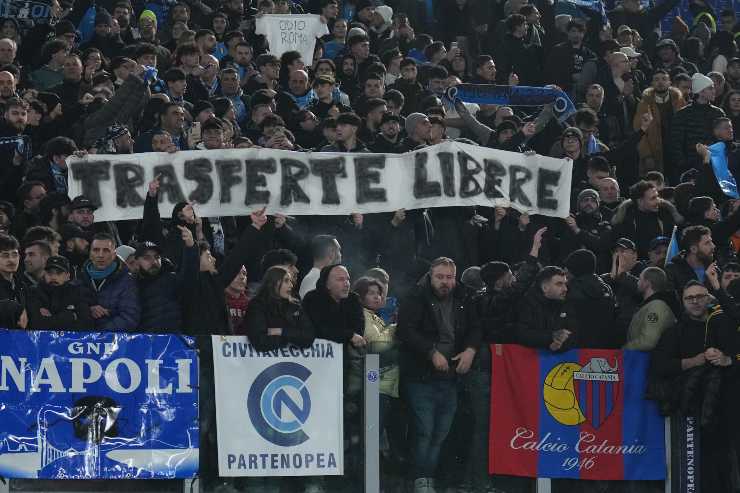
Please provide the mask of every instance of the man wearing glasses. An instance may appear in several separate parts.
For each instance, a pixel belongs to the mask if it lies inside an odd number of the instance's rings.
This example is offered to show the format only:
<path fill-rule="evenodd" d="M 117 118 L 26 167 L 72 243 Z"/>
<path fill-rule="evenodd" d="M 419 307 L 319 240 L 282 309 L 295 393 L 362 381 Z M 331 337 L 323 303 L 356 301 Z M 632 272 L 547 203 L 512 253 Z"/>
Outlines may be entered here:
<path fill-rule="evenodd" d="M 730 442 L 727 430 L 733 408 L 727 405 L 729 394 L 728 384 L 733 374 L 735 346 L 734 340 L 735 324 L 720 308 L 710 309 L 710 297 L 708 289 L 697 280 L 691 280 L 682 288 L 681 295 L 683 313 L 678 323 L 664 332 L 652 355 L 650 397 L 659 401 L 662 413 L 683 419 L 694 416 L 701 432 L 701 491 L 731 491 L 730 476 Z"/>

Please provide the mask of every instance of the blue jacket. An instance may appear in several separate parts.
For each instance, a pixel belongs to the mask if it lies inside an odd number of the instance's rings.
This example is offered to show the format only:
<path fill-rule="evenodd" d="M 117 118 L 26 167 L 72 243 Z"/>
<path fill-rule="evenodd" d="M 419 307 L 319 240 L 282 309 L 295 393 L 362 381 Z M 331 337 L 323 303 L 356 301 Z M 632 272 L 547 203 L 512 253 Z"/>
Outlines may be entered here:
<path fill-rule="evenodd" d="M 138 291 L 135 280 L 131 277 L 124 261 L 116 258 L 117 268 L 107 278 L 96 284 L 90 277 L 87 271 L 88 261 L 82 269 L 80 279 L 82 285 L 86 287 L 90 295 L 90 306 L 100 305 L 110 312 L 109 316 L 94 320 L 95 330 L 128 331 L 138 331 L 141 312 L 138 295 Z"/>

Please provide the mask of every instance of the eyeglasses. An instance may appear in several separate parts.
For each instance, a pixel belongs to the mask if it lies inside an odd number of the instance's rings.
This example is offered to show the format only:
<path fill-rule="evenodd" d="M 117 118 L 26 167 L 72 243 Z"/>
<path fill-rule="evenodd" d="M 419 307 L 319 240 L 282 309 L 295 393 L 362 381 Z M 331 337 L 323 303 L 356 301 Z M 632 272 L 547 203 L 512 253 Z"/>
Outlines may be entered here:
<path fill-rule="evenodd" d="M 702 295 L 698 295 L 688 296 L 683 297 L 684 302 L 689 303 L 699 303 L 705 300 L 709 297 L 706 293 Z"/>

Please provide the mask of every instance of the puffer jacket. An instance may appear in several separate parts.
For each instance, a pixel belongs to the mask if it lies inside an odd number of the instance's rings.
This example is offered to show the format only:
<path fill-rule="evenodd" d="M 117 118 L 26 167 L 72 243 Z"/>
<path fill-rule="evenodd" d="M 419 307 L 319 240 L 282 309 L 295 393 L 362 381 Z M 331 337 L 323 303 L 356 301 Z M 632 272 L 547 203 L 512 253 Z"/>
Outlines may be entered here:
<path fill-rule="evenodd" d="M 109 311 L 110 315 L 94 321 L 95 330 L 128 331 L 137 330 L 140 319 L 141 311 L 136 283 L 130 274 L 125 262 L 119 258 L 113 261 L 116 262 L 116 269 L 105 279 L 97 283 L 92 280 L 88 272 L 91 264 L 87 262 L 82 270 L 80 277 L 80 284 L 88 290 L 91 305 L 100 305 Z"/>
<path fill-rule="evenodd" d="M 688 263 L 686 259 L 686 251 L 681 251 L 678 255 L 672 258 L 670 262 L 666 265 L 664 270 L 673 289 L 679 298 L 684 287 L 689 281 L 694 280 L 699 281 L 695 271 Z"/>
<path fill-rule="evenodd" d="M 182 304 L 183 286 L 196 282 L 199 263 L 198 246 L 183 249 L 182 262 L 178 271 L 175 273 L 171 263 L 163 259 L 162 270 L 157 276 L 150 276 L 140 271 L 137 277 L 137 283 L 140 295 L 141 311 L 140 330 L 148 332 L 178 332 L 182 330 L 183 324 Z"/>
<path fill-rule="evenodd" d="M 543 348 L 547 349 L 551 345 L 553 332 L 563 329 L 569 330 L 571 334 L 559 350 L 560 352 L 577 347 L 578 329 L 576 321 L 571 318 L 566 310 L 564 301 L 548 299 L 543 294 L 540 286 L 535 285 L 531 287 L 527 294 L 523 297 L 519 307 L 519 315 L 516 328 L 516 338 L 519 343 L 528 347 Z"/>
<path fill-rule="evenodd" d="M 621 346 L 624 340 L 624 335 L 615 329 L 615 322 L 616 302 L 611 287 L 595 274 L 590 274 L 572 279 L 568 282 L 568 291 L 565 304 L 568 316 L 574 320 L 579 328 L 578 339 L 578 348 L 584 348 L 615 349 Z"/>
<path fill-rule="evenodd" d="M 430 357 L 440 339 L 440 323 L 439 302 L 433 293 L 429 273 L 426 273 L 414 289 L 402 302 L 399 309 L 397 335 L 402 344 L 401 349 L 401 372 L 407 378 L 418 381 L 423 380 L 454 377 L 454 362 L 449 360 L 450 372 L 446 375 L 435 370 Z M 481 334 L 474 312 L 472 303 L 465 303 L 465 290 L 459 285 L 451 292 L 454 314 L 454 353 L 458 354 L 468 348 L 478 349 L 481 341 Z"/>
<path fill-rule="evenodd" d="M 656 236 L 671 236 L 674 225 L 679 225 L 683 223 L 684 219 L 673 204 L 665 200 L 660 200 L 657 216 L 650 213 L 643 213 L 639 211 L 635 202 L 629 199 L 621 203 L 617 209 L 612 219 L 613 233 L 613 238 L 627 237 L 633 240 L 637 247 L 639 258 L 648 258 L 649 244 Z"/>
<path fill-rule="evenodd" d="M 670 168 L 665 170 L 672 174 L 680 173 L 690 168 L 703 169 L 702 159 L 698 155 L 695 148 L 697 143 L 712 144 L 713 138 L 712 125 L 715 119 L 725 116 L 724 110 L 711 104 L 704 105 L 694 102 L 681 109 L 675 114 L 671 125 L 668 161 Z"/>

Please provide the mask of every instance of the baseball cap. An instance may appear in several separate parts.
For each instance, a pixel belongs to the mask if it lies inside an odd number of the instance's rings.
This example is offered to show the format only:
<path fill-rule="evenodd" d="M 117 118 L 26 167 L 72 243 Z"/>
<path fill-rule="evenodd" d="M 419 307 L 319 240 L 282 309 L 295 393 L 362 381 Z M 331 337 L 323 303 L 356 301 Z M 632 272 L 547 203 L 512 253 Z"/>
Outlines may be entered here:
<path fill-rule="evenodd" d="M 56 270 L 69 273 L 71 271 L 70 266 L 68 259 L 62 256 L 52 256 L 47 259 L 44 270 Z"/>
<path fill-rule="evenodd" d="M 631 240 L 628 238 L 622 237 L 618 239 L 617 239 L 615 243 L 615 248 L 621 248 L 630 250 L 635 251 L 637 251 L 635 243 Z"/>
<path fill-rule="evenodd" d="M 143 256 L 146 252 L 151 250 L 155 251 L 162 256 L 163 251 L 155 242 L 145 241 L 137 246 L 134 255 L 135 257 L 139 257 Z"/>
<path fill-rule="evenodd" d="M 649 245 L 649 250 L 651 251 L 659 247 L 660 246 L 665 246 L 667 247 L 670 243 L 670 238 L 666 236 L 658 236 L 651 241 Z"/>
<path fill-rule="evenodd" d="M 343 113 L 338 116 L 336 120 L 337 124 L 344 124 L 351 125 L 356 127 L 360 127 L 362 125 L 362 121 L 360 117 L 353 113 L 347 112 L 348 113 Z"/>
<path fill-rule="evenodd" d="M 134 254 L 136 250 L 132 247 L 128 245 L 122 245 L 116 248 L 116 255 L 125 261 L 126 260 L 132 255 Z"/>
<path fill-rule="evenodd" d="M 97 206 L 94 205 L 92 201 L 85 197 L 81 195 L 76 197 L 72 201 L 70 206 L 70 210 L 73 210 L 87 208 L 92 209 L 93 211 L 97 209 Z"/>
<path fill-rule="evenodd" d="M 631 47 L 627 46 L 628 47 L 621 47 L 620 52 L 624 54 L 629 58 L 639 58 L 641 54 L 641 53 L 635 50 Z"/>
<path fill-rule="evenodd" d="M 631 28 L 629 26 L 625 25 L 620 25 L 617 31 L 618 36 L 619 35 L 620 35 L 627 32 L 631 33 L 633 32 Z"/>

